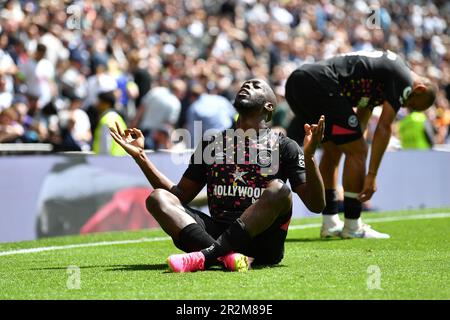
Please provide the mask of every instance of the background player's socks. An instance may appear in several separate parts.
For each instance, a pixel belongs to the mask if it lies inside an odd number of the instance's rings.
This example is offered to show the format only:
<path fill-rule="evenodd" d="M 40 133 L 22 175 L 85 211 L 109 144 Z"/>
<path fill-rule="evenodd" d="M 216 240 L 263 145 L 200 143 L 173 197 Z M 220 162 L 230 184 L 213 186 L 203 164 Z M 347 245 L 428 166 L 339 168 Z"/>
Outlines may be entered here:
<path fill-rule="evenodd" d="M 351 219 L 356 220 L 360 218 L 362 209 L 362 203 L 357 199 L 357 195 L 356 193 L 352 193 L 346 192 L 344 196 L 344 215 L 346 219 Z"/>
<path fill-rule="evenodd" d="M 220 237 L 209 247 L 201 251 L 205 257 L 205 267 L 213 265 L 217 263 L 219 257 L 222 257 L 234 251 L 234 252 L 239 251 L 239 248 L 244 247 L 251 241 L 251 237 L 245 229 L 245 225 L 239 217 L 235 222 L 232 223 L 228 229 L 224 231 Z"/>
<path fill-rule="evenodd" d="M 345 228 L 352 231 L 356 231 L 362 227 L 362 222 L 361 218 L 355 219 L 351 219 L 345 218 Z"/>
<path fill-rule="evenodd" d="M 326 206 L 323 211 L 322 213 L 324 216 L 331 215 L 336 215 L 338 212 L 338 194 L 336 190 L 334 189 L 326 189 L 325 192 Z"/>
<path fill-rule="evenodd" d="M 342 224 L 342 222 L 340 219 L 338 214 L 333 214 L 335 215 L 324 215 L 323 218 L 323 222 L 324 226 L 329 227 L 333 227 L 337 225 Z"/>
<path fill-rule="evenodd" d="M 340 236 L 343 226 L 343 222 L 339 219 L 338 212 L 338 192 L 334 189 L 326 189 L 325 192 L 326 202 L 326 206 L 322 213 L 322 217 L 323 221 L 322 226 L 320 233 L 321 237 L 323 238 L 336 236 Z"/>
<path fill-rule="evenodd" d="M 179 242 L 183 244 L 184 246 L 188 247 L 190 252 L 196 251 L 200 251 L 202 249 L 207 248 L 212 245 L 215 241 L 198 223 L 193 223 L 188 225 L 180 231 L 179 238 Z"/>
<path fill-rule="evenodd" d="M 323 221 L 320 233 L 321 238 L 335 237 L 339 237 L 340 236 L 344 226 L 344 224 L 340 219 L 337 213 L 333 215 L 323 215 Z"/>

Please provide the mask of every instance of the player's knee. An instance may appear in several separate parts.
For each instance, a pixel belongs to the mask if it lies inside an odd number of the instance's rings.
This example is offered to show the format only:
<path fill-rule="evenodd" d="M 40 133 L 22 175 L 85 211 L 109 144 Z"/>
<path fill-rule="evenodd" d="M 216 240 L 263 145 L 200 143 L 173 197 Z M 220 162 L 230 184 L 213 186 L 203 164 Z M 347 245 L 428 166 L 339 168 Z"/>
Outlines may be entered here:
<path fill-rule="evenodd" d="M 146 206 L 148 210 L 152 215 L 155 213 L 160 211 L 164 206 L 165 202 L 167 202 L 168 198 L 168 191 L 163 189 L 155 189 L 146 200 Z"/>
<path fill-rule="evenodd" d="M 342 153 L 338 148 L 331 146 L 324 147 L 326 146 L 323 147 L 323 153 L 322 158 L 331 160 L 332 163 L 338 163 L 341 157 Z"/>
<path fill-rule="evenodd" d="M 361 149 L 346 155 L 346 156 L 354 162 L 363 163 L 364 163 L 365 165 L 368 153 L 368 152 L 367 148 L 361 148 Z"/>
<path fill-rule="evenodd" d="M 368 152 L 368 147 L 366 143 L 357 143 L 359 144 L 354 144 L 349 148 L 345 150 L 345 156 L 350 159 L 354 161 L 363 162 L 365 163 L 367 158 Z"/>
<path fill-rule="evenodd" d="M 273 201 L 273 203 L 282 204 L 286 206 L 290 206 L 292 203 L 292 194 L 290 188 L 284 183 L 280 180 L 274 180 L 270 182 L 268 186 L 264 192 L 271 202 Z"/>
<path fill-rule="evenodd" d="M 368 151 L 368 146 L 365 140 L 361 137 L 360 139 L 347 143 L 339 145 L 338 146 L 338 150 L 342 152 L 347 156 L 363 156 L 367 157 Z"/>
<path fill-rule="evenodd" d="M 358 144 L 357 148 L 355 148 L 355 153 L 361 156 L 362 157 L 367 158 L 368 152 L 368 147 L 367 143 L 363 142 L 365 143 Z"/>

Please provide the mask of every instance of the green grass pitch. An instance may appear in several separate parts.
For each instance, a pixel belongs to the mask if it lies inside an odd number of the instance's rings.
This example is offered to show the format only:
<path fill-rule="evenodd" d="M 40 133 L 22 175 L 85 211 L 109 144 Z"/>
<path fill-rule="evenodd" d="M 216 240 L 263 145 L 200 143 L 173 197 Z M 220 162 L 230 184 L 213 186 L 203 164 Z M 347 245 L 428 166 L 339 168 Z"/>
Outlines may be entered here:
<path fill-rule="evenodd" d="M 320 218 L 293 220 L 286 244 L 285 257 L 279 266 L 252 269 L 245 273 L 232 273 L 220 269 L 184 274 L 175 274 L 168 271 L 166 260 L 168 255 L 179 252 L 161 230 L 145 230 L 134 232 L 123 232 L 43 239 L 36 241 L 0 244 L 0 299 L 203 299 L 261 299 L 265 300 L 342 299 L 450 299 L 450 208 L 437 210 L 422 210 L 364 214 L 364 218 L 375 228 L 390 234 L 392 238 L 388 240 L 319 240 L 319 228 Z M 21 252 L 17 250 L 54 246 L 72 246 L 37 252 Z M 115 242 L 123 240 L 139 240 L 134 242 L 96 245 L 100 242 Z M 78 266 L 80 282 L 76 282 L 77 269 L 68 269 L 69 266 Z M 90 242 L 92 246 L 76 246 Z"/>

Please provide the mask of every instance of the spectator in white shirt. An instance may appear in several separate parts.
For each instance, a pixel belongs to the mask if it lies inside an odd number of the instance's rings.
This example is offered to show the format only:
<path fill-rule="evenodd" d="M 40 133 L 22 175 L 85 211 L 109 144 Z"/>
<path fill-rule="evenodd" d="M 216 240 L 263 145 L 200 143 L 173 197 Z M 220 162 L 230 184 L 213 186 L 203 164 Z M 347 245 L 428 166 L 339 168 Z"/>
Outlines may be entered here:
<path fill-rule="evenodd" d="M 169 131 L 175 127 L 179 117 L 181 109 L 181 101 L 186 93 L 186 85 L 184 81 L 177 79 L 170 84 L 170 89 L 163 87 L 156 87 L 152 89 L 142 98 L 141 105 L 137 112 L 135 119 L 131 122 L 131 127 L 139 127 L 143 132 L 146 138 L 147 148 L 151 149 L 155 148 L 152 136 L 154 130 L 158 130 L 164 128 L 164 130 Z"/>
<path fill-rule="evenodd" d="M 49 60 L 45 59 L 46 49 L 45 45 L 41 44 L 38 44 L 34 56 L 27 61 L 27 63 L 22 66 L 22 71 L 24 75 L 27 88 L 27 95 L 38 98 L 37 107 L 41 108 L 47 104 L 52 100 L 54 87 L 54 82 L 55 69 Z"/>

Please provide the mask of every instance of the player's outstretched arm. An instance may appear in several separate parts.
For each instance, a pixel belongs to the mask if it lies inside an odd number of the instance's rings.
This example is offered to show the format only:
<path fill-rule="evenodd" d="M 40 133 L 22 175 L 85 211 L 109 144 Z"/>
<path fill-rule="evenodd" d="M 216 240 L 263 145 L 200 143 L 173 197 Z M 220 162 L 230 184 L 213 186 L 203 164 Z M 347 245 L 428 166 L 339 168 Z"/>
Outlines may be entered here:
<path fill-rule="evenodd" d="M 116 128 L 110 127 L 110 133 L 113 139 L 134 159 L 141 169 L 154 189 L 161 188 L 170 191 L 174 185 L 174 183 L 161 173 L 148 158 L 144 150 L 144 143 L 145 139 L 142 132 L 138 128 L 126 129 L 124 132 L 116 122 Z"/>
<path fill-rule="evenodd" d="M 322 212 L 326 205 L 325 198 L 325 190 L 321 174 L 315 160 L 314 155 L 317 148 L 321 143 L 323 136 L 325 124 L 325 117 L 322 115 L 318 123 L 313 125 L 305 124 L 304 152 L 306 176 L 306 183 L 296 187 L 295 191 L 300 197 L 308 209 L 313 212 L 318 213 Z"/>
<path fill-rule="evenodd" d="M 157 189 L 161 188 L 169 191 L 179 198 L 182 203 L 189 203 L 201 190 L 204 186 L 185 178 L 181 179 L 180 183 L 176 185 L 156 168 L 156 167 L 148 158 L 144 150 L 144 143 L 145 139 L 143 134 L 139 129 L 133 128 L 123 131 L 116 122 L 116 128 L 110 127 L 110 133 L 112 137 L 137 163 L 153 188 Z"/>
<path fill-rule="evenodd" d="M 395 118 L 396 114 L 389 102 L 385 101 L 383 105 L 383 109 L 374 134 L 372 144 L 368 171 L 365 178 L 362 192 L 358 195 L 358 199 L 362 202 L 368 201 L 376 191 L 376 177 L 382 158 L 387 147 L 392 133 L 392 124 Z"/>

